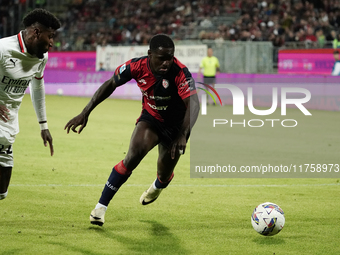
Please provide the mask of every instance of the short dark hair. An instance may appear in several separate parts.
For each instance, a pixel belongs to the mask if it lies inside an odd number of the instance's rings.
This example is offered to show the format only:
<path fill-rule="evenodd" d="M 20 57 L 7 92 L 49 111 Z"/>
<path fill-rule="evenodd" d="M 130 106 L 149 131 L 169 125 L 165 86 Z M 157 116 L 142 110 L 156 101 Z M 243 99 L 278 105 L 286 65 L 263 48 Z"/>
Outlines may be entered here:
<path fill-rule="evenodd" d="M 151 51 L 158 49 L 159 47 L 168 48 L 175 48 L 173 40 L 167 35 L 165 34 L 159 34 L 155 35 L 151 38 L 149 46 Z"/>
<path fill-rule="evenodd" d="M 44 9 L 34 9 L 34 10 L 28 13 L 23 19 L 23 23 L 25 27 L 26 28 L 37 22 L 43 25 L 48 28 L 52 28 L 52 29 L 56 30 L 60 28 L 61 24 L 58 18 L 54 15 L 48 11 Z"/>
<path fill-rule="evenodd" d="M 334 50 L 333 54 L 339 54 L 339 50 Z"/>

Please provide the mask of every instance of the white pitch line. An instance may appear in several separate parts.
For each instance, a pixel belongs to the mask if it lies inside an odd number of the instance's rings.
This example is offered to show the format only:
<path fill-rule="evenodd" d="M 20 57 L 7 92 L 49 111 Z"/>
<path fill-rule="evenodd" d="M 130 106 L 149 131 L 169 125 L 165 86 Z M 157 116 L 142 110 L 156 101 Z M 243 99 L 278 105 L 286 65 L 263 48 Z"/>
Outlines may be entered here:
<path fill-rule="evenodd" d="M 211 184 L 206 185 L 184 184 L 175 184 L 168 186 L 171 187 L 289 187 L 304 186 L 308 187 L 319 186 L 340 186 L 340 183 L 326 183 L 324 184 L 267 184 L 269 185 L 263 184 L 237 184 L 233 185 L 233 184 L 228 185 L 228 184 L 222 185 L 224 184 L 215 184 L 217 185 Z M 61 184 L 10 184 L 10 186 L 17 187 L 100 187 L 104 187 L 105 184 L 67 184 L 69 185 Z M 125 184 L 124 186 L 132 187 L 137 186 L 147 186 L 150 184 Z"/>

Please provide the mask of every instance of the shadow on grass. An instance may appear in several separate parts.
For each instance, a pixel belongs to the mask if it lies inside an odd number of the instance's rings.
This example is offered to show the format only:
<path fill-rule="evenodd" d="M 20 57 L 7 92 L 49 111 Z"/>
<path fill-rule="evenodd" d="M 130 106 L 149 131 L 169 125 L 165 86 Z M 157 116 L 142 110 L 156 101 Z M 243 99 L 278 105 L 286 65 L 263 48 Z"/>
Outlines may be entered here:
<path fill-rule="evenodd" d="M 140 220 L 141 224 L 134 232 L 133 229 L 128 229 L 127 232 L 120 230 L 120 234 L 114 229 L 109 229 L 97 226 L 92 226 L 87 228 L 90 232 L 94 232 L 102 237 L 101 242 L 106 242 L 111 246 L 115 246 L 113 241 L 110 245 L 110 239 L 123 245 L 114 251 L 118 254 L 157 254 L 168 255 L 179 254 L 184 255 L 189 253 L 186 249 L 181 246 L 181 240 L 170 232 L 169 228 L 155 221 L 144 221 Z M 102 255 L 102 253 L 94 249 L 96 248 L 81 247 L 77 244 L 73 244 L 62 242 L 52 242 L 47 243 L 62 247 L 69 252 L 73 252 L 82 254 L 97 255 Z M 4 253 L 7 254 L 16 254 L 14 253 Z"/>
<path fill-rule="evenodd" d="M 0 251 L 0 255 L 14 255 L 22 253 L 24 249 L 11 249 L 4 251 Z"/>
<path fill-rule="evenodd" d="M 120 235 L 112 231 L 106 231 L 100 228 L 92 228 L 96 231 L 101 234 L 103 234 L 107 237 L 115 240 L 123 244 L 126 249 L 139 254 L 179 254 L 183 255 L 188 254 L 188 251 L 183 248 L 180 243 L 180 239 L 173 235 L 169 230 L 169 228 L 161 224 L 156 221 L 145 221 L 141 220 L 140 222 L 145 223 L 149 225 L 149 227 L 142 231 L 139 229 L 135 231 L 143 233 L 137 237 L 131 237 Z"/>
<path fill-rule="evenodd" d="M 49 244 L 59 246 L 65 248 L 68 252 L 72 251 L 73 252 L 84 254 L 91 255 L 102 255 L 102 253 L 100 252 L 94 252 L 91 250 L 84 248 L 80 248 L 76 246 L 69 245 L 65 243 L 57 242 L 46 242 Z"/>
<path fill-rule="evenodd" d="M 275 236 L 259 236 L 255 238 L 254 237 L 253 242 L 254 242 L 261 245 L 270 245 L 285 244 L 285 240 L 279 237 Z"/>
<path fill-rule="evenodd" d="M 105 229 L 103 227 L 95 226 L 91 226 L 87 228 L 90 230 L 91 230 L 95 231 L 99 233 L 105 232 Z"/>

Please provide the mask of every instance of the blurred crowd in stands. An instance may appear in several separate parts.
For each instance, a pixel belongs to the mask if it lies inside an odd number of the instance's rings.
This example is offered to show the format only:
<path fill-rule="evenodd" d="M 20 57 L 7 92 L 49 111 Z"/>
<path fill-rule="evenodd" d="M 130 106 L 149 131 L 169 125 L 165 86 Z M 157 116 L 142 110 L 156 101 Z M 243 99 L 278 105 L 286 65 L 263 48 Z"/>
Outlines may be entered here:
<path fill-rule="evenodd" d="M 171 1 L 147 0 L 65 0 L 66 8 L 57 13 L 63 24 L 55 41 L 55 50 L 94 50 L 97 45 L 142 45 L 147 44 L 151 36 L 158 33 L 165 33 L 171 35 L 174 40 L 188 39 L 193 40 L 213 40 L 217 42 L 229 41 L 271 41 L 274 46 L 280 47 L 292 42 L 304 44 L 308 46 L 322 48 L 326 47 L 333 48 L 340 48 L 340 0 L 334 0 L 199 0 L 193 1 L 177 0 Z M 8 6 L 12 4 L 24 4 L 26 0 L 1 0 L 0 9 L 0 15 L 3 24 L 3 17 L 10 15 Z M 40 5 L 48 9 L 46 2 L 39 0 Z"/>

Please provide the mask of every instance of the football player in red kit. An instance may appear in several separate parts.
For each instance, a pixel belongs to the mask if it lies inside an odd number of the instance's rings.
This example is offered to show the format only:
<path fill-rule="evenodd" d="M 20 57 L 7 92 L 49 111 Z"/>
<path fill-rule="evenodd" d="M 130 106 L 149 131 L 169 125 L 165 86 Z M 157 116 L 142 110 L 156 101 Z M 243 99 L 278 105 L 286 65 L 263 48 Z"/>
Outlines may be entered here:
<path fill-rule="evenodd" d="M 164 34 L 157 34 L 151 38 L 147 56 L 132 59 L 122 64 L 115 70 L 114 75 L 99 88 L 81 113 L 69 121 L 65 127 L 68 134 L 70 130 L 79 134 L 86 125 L 89 115 L 94 108 L 113 93 L 116 88 L 133 79 L 137 82 L 143 96 L 142 100 L 143 108 L 132 135 L 128 151 L 125 158 L 113 168 L 98 203 L 91 213 L 90 219 L 91 223 L 102 226 L 104 222 L 104 216 L 109 203 L 122 184 L 129 178 L 132 172 L 151 149 L 158 145 L 157 177 L 152 185 L 141 195 L 140 204 L 146 205 L 156 200 L 163 189 L 167 187 L 174 175 L 174 169 L 181 155 L 185 153 L 186 146 L 190 131 L 198 116 L 199 110 L 199 104 L 194 81 L 187 67 L 180 62 L 174 55 L 175 47 L 171 38 Z"/>

